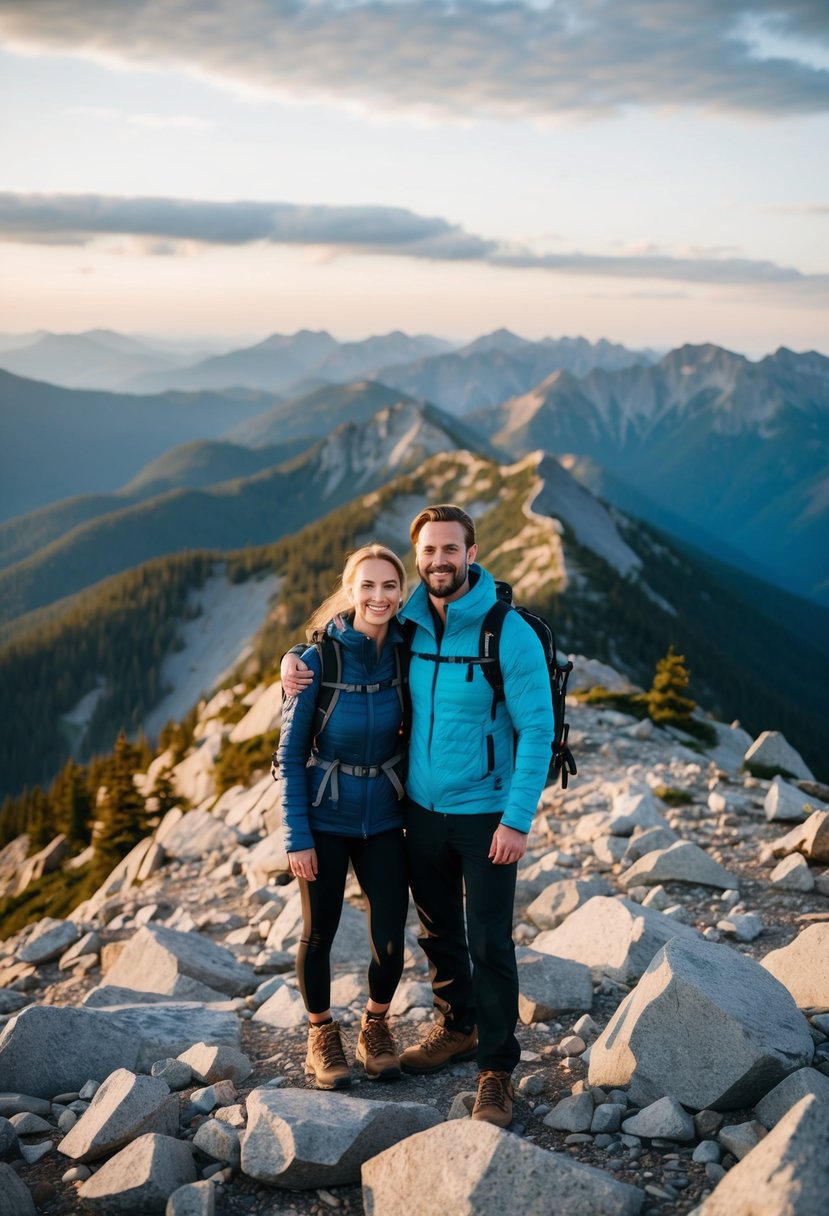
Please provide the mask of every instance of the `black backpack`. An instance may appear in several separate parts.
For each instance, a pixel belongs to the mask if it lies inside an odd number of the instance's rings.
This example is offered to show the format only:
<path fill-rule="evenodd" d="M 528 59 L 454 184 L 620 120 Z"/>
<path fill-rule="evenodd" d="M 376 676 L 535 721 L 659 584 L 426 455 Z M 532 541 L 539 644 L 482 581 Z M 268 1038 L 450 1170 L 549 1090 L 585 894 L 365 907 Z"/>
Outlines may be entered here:
<path fill-rule="evenodd" d="M 531 628 L 541 642 L 549 678 L 551 699 L 554 716 L 554 737 L 551 743 L 551 759 L 548 771 L 548 780 L 555 781 L 561 779 L 562 788 L 567 788 L 569 776 L 577 774 L 577 765 L 568 744 L 570 726 L 565 720 L 567 682 L 574 663 L 569 660 L 563 665 L 558 662 L 554 632 L 546 620 L 524 607 L 512 604 L 513 591 L 510 584 L 496 579 L 496 600 L 487 613 L 482 623 L 479 640 L 479 652 L 477 656 L 446 655 L 412 652 L 416 657 L 437 663 L 460 664 L 469 666 L 468 679 L 472 680 L 472 668 L 479 665 L 493 691 L 491 715 L 494 720 L 498 703 L 505 700 L 503 673 L 500 662 L 500 644 L 503 622 L 509 612 L 516 611 Z M 404 633 L 411 642 L 415 631 L 413 622 L 407 621 Z"/>
<path fill-rule="evenodd" d="M 310 642 L 316 649 L 320 657 L 321 667 L 321 677 L 316 707 L 311 747 L 315 747 L 327 724 L 342 691 L 372 693 L 378 692 L 387 687 L 395 687 L 400 700 L 402 717 L 401 742 L 408 740 L 411 717 L 410 700 L 408 694 L 408 666 L 409 650 L 405 641 L 394 643 L 395 675 L 392 680 L 370 685 L 347 684 L 342 681 L 342 647 L 340 642 L 324 631 L 318 631 L 313 634 Z M 277 755 L 275 750 L 272 754 L 271 776 L 277 781 L 279 769 Z M 309 645 L 297 644 L 287 652 L 301 657 Z"/>
<path fill-rule="evenodd" d="M 516 611 L 532 629 L 542 644 L 549 679 L 555 727 L 551 747 L 552 755 L 548 775 L 552 781 L 557 781 L 560 775 L 562 788 L 567 789 L 570 775 L 577 775 L 577 766 L 569 746 L 569 725 L 565 720 L 567 683 L 574 664 L 570 660 L 559 665 L 553 629 L 545 619 L 522 606 L 513 604 L 513 591 L 511 585 L 496 579 L 496 602 L 489 610 L 482 624 L 479 645 L 482 672 L 493 690 L 492 717 L 495 717 L 497 704 L 504 699 L 504 686 L 499 653 L 501 633 L 504 619 L 510 611 Z"/>

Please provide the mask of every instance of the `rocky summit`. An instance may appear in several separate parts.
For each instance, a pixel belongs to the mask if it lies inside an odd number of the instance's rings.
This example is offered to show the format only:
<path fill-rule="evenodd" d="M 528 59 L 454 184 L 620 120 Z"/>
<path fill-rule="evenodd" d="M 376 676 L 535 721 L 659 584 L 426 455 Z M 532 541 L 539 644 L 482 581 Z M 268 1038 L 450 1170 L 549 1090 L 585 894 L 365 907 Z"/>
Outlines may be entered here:
<path fill-rule="evenodd" d="M 175 808 L 118 866 L 95 895 L 67 916 L 33 923 L 0 944 L 0 1216 L 157 1213 L 161 1216 L 321 1216 L 432 1216 L 437 1213 L 597 1216 L 824 1216 L 829 1185 L 829 791 L 800 768 L 784 738 L 769 731 L 784 763 L 775 775 L 768 741 L 710 720 L 715 746 L 584 700 L 570 704 L 571 740 L 580 768 L 568 791 L 546 789 L 519 873 L 515 920 L 520 996 L 514 1121 L 506 1131 L 469 1119 L 476 1082 L 475 1062 L 458 1064 L 438 1075 L 371 1083 L 355 1062 L 348 1094 L 318 1092 L 304 1074 L 306 1021 L 294 970 L 302 907 L 282 844 L 276 785 L 262 774 L 217 796 L 214 762 L 221 740 L 234 729 L 232 689 L 200 707 L 195 746 L 172 770 L 175 791 L 189 809 Z M 365 907 L 352 879 L 335 949 L 332 1001 L 352 1061 L 367 993 Z M 431 1018 L 431 992 L 411 910 L 405 974 L 392 1006 L 393 1031 L 401 1048 L 419 1040 Z M 0 852 L 0 868 L 22 875 L 27 849 L 19 839 Z M 45 853 L 55 869 L 73 862 L 59 839 Z M 135 777 L 146 795 L 169 758 Z M 279 707 L 272 688 L 262 690 L 262 704 Z M 585 688 L 592 665 L 576 658 Z"/>

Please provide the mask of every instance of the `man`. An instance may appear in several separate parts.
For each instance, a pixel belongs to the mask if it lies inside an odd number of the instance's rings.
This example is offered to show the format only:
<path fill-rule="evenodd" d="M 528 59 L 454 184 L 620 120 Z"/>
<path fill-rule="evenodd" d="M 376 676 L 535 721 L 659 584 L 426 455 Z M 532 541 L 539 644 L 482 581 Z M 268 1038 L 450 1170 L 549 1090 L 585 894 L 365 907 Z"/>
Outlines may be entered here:
<path fill-rule="evenodd" d="M 411 889 L 423 928 L 420 943 L 427 955 L 438 1021 L 421 1045 L 402 1052 L 401 1067 L 411 1073 L 433 1073 L 454 1061 L 477 1057 L 479 1076 L 473 1118 L 507 1127 L 512 1120 L 512 1072 L 521 1056 L 515 1030 L 518 1014 L 518 983 L 512 929 L 517 863 L 526 851 L 527 836 L 547 774 L 554 728 L 548 677 L 542 648 L 532 629 L 514 612 L 504 619 L 500 647 L 505 699 L 493 709 L 493 692 L 478 661 L 481 625 L 496 596 L 494 579 L 478 564 L 473 520 L 457 505 L 428 506 L 412 521 L 411 532 L 420 582 L 399 617 L 412 623 L 410 680 L 412 729 L 409 754 L 407 836 Z"/>
<path fill-rule="evenodd" d="M 410 525 L 420 583 L 400 614 L 411 644 L 410 686 L 412 711 L 406 827 L 410 885 L 421 922 L 420 943 L 427 955 L 438 1020 L 422 1043 L 401 1053 L 401 1067 L 408 1073 L 434 1073 L 454 1062 L 476 1057 L 480 1074 L 472 1118 L 505 1127 L 512 1121 L 513 1089 L 510 1077 L 521 1055 L 515 1031 L 518 1014 L 518 984 L 512 930 L 517 863 L 526 851 L 527 836 L 547 774 L 554 728 L 548 676 L 542 648 L 532 629 L 515 613 L 508 613 L 501 628 L 500 657 L 505 697 L 496 703 L 479 661 L 480 630 L 496 595 L 493 577 L 476 563 L 475 523 L 459 506 L 444 504 L 425 508 Z M 300 680 L 289 691 L 300 691 Z"/>

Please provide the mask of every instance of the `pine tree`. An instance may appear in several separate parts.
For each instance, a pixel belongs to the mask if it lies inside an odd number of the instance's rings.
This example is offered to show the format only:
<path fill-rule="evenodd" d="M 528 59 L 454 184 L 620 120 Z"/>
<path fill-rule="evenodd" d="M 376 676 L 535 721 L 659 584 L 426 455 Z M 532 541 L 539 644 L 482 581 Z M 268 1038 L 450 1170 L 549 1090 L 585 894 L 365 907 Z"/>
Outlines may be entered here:
<path fill-rule="evenodd" d="M 133 776 L 140 766 L 140 749 L 130 744 L 123 729 L 117 739 L 114 752 L 105 774 L 105 793 L 100 810 L 101 827 L 94 841 L 95 849 L 93 872 L 96 882 L 101 883 L 117 864 L 146 834 L 145 800 L 134 784 Z"/>
<path fill-rule="evenodd" d="M 652 686 L 645 695 L 649 716 L 653 721 L 682 727 L 687 725 L 696 706 L 695 702 L 684 694 L 691 680 L 683 656 L 676 654 L 671 644 L 665 657 L 658 661 Z"/>
<path fill-rule="evenodd" d="M 91 828 L 90 822 L 91 802 L 85 770 L 70 759 L 55 781 L 50 796 L 55 812 L 57 824 L 71 842 L 84 845 L 89 843 Z"/>

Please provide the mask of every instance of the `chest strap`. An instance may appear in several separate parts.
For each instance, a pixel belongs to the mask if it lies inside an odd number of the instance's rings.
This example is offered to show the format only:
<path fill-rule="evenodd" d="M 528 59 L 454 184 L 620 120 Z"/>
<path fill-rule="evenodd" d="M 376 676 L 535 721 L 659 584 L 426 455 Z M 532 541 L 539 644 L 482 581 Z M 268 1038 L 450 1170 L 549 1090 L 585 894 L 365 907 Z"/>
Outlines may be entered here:
<path fill-rule="evenodd" d="M 331 800 L 338 803 L 339 796 L 338 772 L 359 778 L 375 778 L 386 774 L 397 794 L 398 801 L 402 800 L 405 793 L 403 785 L 394 769 L 404 759 L 403 754 L 399 753 L 380 765 L 363 766 L 344 763 L 338 759 L 327 760 L 312 752 L 307 763 L 307 767 L 319 767 L 325 770 L 324 776 L 312 806 L 319 807 L 327 787 L 331 785 Z"/>

